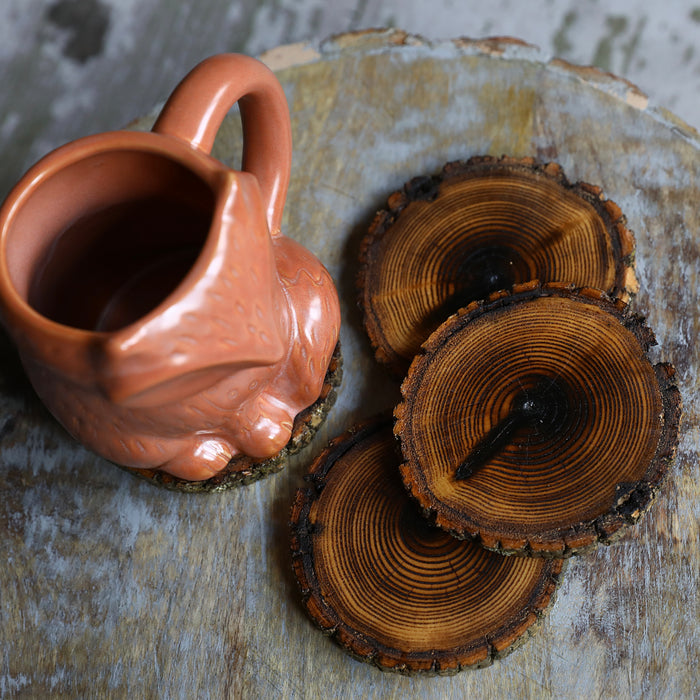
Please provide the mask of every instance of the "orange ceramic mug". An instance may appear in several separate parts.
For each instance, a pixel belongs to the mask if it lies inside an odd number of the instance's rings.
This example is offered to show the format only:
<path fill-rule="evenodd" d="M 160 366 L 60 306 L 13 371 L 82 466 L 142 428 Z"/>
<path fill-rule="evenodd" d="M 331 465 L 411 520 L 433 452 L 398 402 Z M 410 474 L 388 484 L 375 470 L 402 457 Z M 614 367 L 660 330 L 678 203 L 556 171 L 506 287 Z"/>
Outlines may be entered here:
<path fill-rule="evenodd" d="M 35 389 L 50 410 L 75 438 L 102 456 L 127 467 L 161 469 L 186 480 L 202 480 L 217 474 L 237 453 L 263 459 L 277 453 L 289 439 L 295 415 L 317 399 L 338 337 L 340 320 L 337 292 L 325 268 L 310 252 L 279 232 L 291 166 L 291 131 L 286 101 L 280 83 L 262 63 L 249 57 L 227 54 L 212 57 L 195 68 L 174 91 L 150 133 L 116 131 L 80 139 L 52 152 L 33 167 L 14 188 L 0 210 L 0 312 Z M 217 130 L 230 107 L 239 101 L 244 135 L 243 172 L 234 172 L 209 155 Z"/>

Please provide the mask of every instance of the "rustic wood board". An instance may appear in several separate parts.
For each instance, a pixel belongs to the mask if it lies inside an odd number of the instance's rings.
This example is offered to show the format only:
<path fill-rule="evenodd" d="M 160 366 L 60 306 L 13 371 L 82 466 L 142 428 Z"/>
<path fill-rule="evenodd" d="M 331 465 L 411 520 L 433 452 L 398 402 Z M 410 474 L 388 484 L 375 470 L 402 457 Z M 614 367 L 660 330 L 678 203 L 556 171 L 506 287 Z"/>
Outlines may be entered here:
<path fill-rule="evenodd" d="M 430 45 L 397 32 L 341 37 L 316 48 L 298 47 L 265 56 L 277 68 L 291 107 L 295 144 L 292 182 L 283 229 L 319 254 L 338 283 L 343 305 L 345 377 L 336 406 L 316 442 L 281 473 L 237 491 L 207 495 L 177 494 L 154 488 L 88 453 L 71 441 L 39 404 L 6 340 L 1 343 L 0 406 L 0 477 L 3 487 L 0 524 L 0 697 L 206 697 L 365 698 L 558 697 L 697 697 L 700 631 L 697 591 L 700 574 L 700 481 L 696 456 L 700 440 L 697 392 L 700 366 L 698 287 L 700 268 L 700 138 L 671 114 L 648 108 L 645 96 L 631 85 L 605 74 L 546 59 L 535 48 L 504 41 L 462 41 Z M 686 409 L 677 462 L 651 513 L 620 543 L 572 561 L 553 609 L 535 638 L 493 667 L 448 678 L 405 678 L 353 661 L 314 628 L 303 613 L 290 570 L 287 523 L 292 497 L 311 459 L 327 440 L 355 422 L 397 402 L 398 388 L 373 361 L 355 305 L 354 280 L 357 245 L 375 210 L 412 175 L 436 172 L 445 161 L 483 154 L 539 157 L 560 162 L 569 177 L 599 184 L 625 211 L 638 243 L 637 266 L 641 289 L 635 304 L 658 334 L 657 359 L 675 363 Z M 218 137 L 216 155 L 236 165 L 241 130 L 232 116 Z"/>

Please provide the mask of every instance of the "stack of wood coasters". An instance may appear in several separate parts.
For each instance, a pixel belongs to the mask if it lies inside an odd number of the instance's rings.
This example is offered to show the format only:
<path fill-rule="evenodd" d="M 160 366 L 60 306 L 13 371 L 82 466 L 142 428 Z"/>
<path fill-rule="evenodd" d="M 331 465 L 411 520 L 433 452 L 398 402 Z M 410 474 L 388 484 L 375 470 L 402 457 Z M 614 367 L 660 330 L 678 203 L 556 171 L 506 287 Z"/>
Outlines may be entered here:
<path fill-rule="evenodd" d="M 628 304 L 635 292 L 634 240 L 618 207 L 592 185 L 569 183 L 558 166 L 521 159 L 482 157 L 447 165 L 439 176 L 415 178 L 388 199 L 388 208 L 378 213 L 362 245 L 359 286 L 366 328 L 378 360 L 403 379 L 402 400 L 391 417 L 367 422 L 335 440 L 310 467 L 309 488 L 299 490 L 292 511 L 293 563 L 306 608 L 313 620 L 351 654 L 386 669 L 409 673 L 451 673 L 466 667 L 487 665 L 525 640 L 549 606 L 567 557 L 615 540 L 649 508 L 676 452 L 681 407 L 671 365 L 651 363 L 647 352 L 655 342 L 653 332 Z"/>

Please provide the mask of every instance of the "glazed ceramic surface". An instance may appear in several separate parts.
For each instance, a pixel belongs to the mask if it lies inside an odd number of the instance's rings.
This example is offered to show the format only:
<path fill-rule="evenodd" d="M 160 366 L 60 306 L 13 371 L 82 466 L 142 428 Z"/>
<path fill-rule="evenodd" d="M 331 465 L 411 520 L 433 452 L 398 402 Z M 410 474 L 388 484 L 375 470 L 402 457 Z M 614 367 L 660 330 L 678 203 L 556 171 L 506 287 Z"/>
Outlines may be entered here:
<path fill-rule="evenodd" d="M 340 316 L 335 286 L 324 267 L 309 251 L 279 231 L 291 164 L 291 131 L 285 96 L 274 75 L 260 61 L 231 54 L 212 57 L 195 68 L 175 90 L 150 133 L 112 132 L 75 141 L 48 155 L 26 174 L 7 199 L 0 214 L 0 304 L 3 322 L 16 342 L 29 377 L 44 403 L 74 437 L 97 453 L 123 466 L 162 469 L 183 479 L 200 480 L 218 473 L 237 453 L 265 459 L 289 442 L 294 416 L 317 399 L 339 334 Z M 239 100 L 244 130 L 243 172 L 233 171 L 209 155 L 219 126 L 231 106 Z"/>

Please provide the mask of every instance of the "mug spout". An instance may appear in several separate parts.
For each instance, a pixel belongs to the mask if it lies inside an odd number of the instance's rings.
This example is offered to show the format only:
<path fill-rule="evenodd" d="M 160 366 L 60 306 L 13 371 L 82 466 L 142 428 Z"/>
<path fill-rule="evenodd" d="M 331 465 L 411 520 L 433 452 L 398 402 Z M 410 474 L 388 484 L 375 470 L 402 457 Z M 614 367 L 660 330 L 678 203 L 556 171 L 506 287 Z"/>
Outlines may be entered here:
<path fill-rule="evenodd" d="M 138 322 L 108 335 L 103 345 L 101 374 L 103 392 L 114 402 L 128 404 L 159 405 L 202 391 L 234 373 L 272 366 L 281 361 L 288 351 L 290 327 L 289 310 L 275 263 L 274 253 L 257 180 L 251 174 L 222 171 L 212 225 L 200 256 L 175 291 L 159 306 Z"/>

